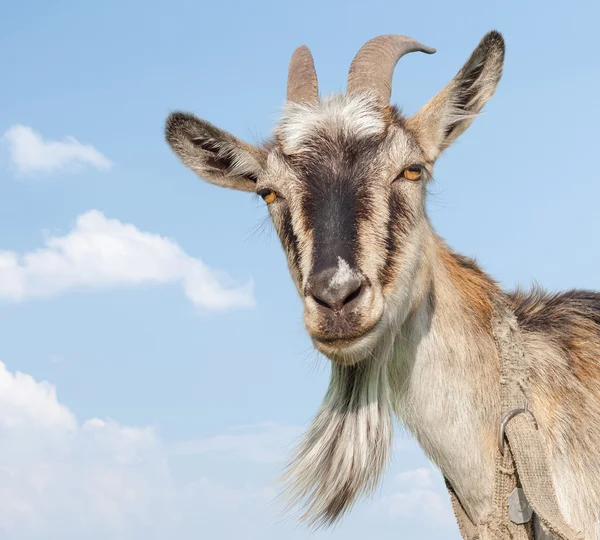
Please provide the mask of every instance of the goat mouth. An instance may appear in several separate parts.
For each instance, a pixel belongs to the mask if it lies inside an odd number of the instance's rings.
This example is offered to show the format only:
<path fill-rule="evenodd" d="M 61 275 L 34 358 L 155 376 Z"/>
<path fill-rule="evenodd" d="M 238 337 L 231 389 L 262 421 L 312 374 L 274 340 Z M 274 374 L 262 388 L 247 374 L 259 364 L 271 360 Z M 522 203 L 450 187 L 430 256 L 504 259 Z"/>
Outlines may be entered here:
<path fill-rule="evenodd" d="M 363 331 L 346 335 L 336 336 L 312 335 L 311 337 L 316 346 L 331 351 L 344 349 L 357 344 L 366 338 L 370 337 L 374 334 L 380 320 L 378 320 Z"/>

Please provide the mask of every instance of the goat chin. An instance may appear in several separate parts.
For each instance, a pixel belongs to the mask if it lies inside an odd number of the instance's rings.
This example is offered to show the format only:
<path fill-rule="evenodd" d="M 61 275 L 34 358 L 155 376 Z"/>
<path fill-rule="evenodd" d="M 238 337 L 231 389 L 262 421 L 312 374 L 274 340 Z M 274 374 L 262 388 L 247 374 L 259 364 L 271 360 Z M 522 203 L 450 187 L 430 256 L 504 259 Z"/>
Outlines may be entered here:
<path fill-rule="evenodd" d="M 348 366 L 332 362 L 332 376 L 324 402 L 296 451 L 283 476 L 285 487 L 283 495 L 289 507 L 300 507 L 301 521 L 315 527 L 331 525 L 350 509 L 359 496 L 371 493 L 376 487 L 389 459 L 393 428 L 391 407 L 387 398 L 389 394 L 387 370 L 386 354 L 372 354 L 367 358 Z"/>
<path fill-rule="evenodd" d="M 349 367 L 357 364 L 361 362 L 368 362 L 373 361 L 374 352 L 381 340 L 383 326 L 381 318 L 377 323 L 360 337 L 346 342 L 341 340 L 337 343 L 326 342 L 313 338 L 313 344 L 317 350 L 333 362 L 341 366 Z"/>

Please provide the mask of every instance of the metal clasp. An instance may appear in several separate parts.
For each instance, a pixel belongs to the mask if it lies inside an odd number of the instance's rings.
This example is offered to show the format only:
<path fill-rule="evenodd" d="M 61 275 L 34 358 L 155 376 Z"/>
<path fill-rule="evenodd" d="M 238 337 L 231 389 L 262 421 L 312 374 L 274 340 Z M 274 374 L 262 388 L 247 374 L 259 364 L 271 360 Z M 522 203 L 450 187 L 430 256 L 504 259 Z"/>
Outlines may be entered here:
<path fill-rule="evenodd" d="M 532 518 L 533 514 L 533 510 L 522 488 L 515 488 L 512 492 L 508 499 L 509 505 L 509 516 L 512 522 L 518 525 L 528 523 Z"/>
<path fill-rule="evenodd" d="M 529 409 L 529 401 L 527 398 L 525 402 L 525 407 L 521 409 L 515 409 L 507 413 L 502 420 L 500 424 L 499 435 L 498 444 L 499 442 L 499 450 L 504 457 L 505 440 L 506 436 L 505 431 L 506 426 L 510 420 L 519 414 L 523 413 L 527 413 L 531 414 L 535 421 L 533 414 Z"/>

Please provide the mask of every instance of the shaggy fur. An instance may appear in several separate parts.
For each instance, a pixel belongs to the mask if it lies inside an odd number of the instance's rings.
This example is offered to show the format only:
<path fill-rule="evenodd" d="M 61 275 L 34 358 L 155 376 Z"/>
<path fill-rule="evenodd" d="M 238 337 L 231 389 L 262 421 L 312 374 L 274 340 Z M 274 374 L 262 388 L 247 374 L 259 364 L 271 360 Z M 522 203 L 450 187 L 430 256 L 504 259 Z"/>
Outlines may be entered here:
<path fill-rule="evenodd" d="M 269 194 L 267 207 L 284 249 L 294 283 L 304 303 L 304 322 L 316 348 L 332 360 L 331 382 L 325 400 L 285 473 L 287 500 L 303 509 L 303 519 L 313 525 L 331 525 L 377 485 L 390 454 L 393 414 L 408 428 L 451 485 L 474 523 L 484 521 L 492 508 L 498 423 L 500 419 L 500 364 L 491 328 L 493 300 L 503 295 L 514 309 L 524 334 L 526 360 L 531 375 L 530 404 L 548 448 L 559 504 L 569 525 L 584 532 L 586 540 L 600 540 L 600 295 L 579 290 L 552 296 L 541 291 L 507 294 L 471 260 L 454 253 L 433 231 L 426 214 L 426 187 L 438 156 L 468 127 L 495 90 L 502 72 L 505 45 L 499 32 L 488 33 L 453 80 L 413 117 L 404 118 L 398 110 L 367 92 L 333 96 L 314 103 L 288 103 L 270 143 L 255 148 L 190 114 L 174 113 L 167 122 L 166 139 L 183 162 L 206 180 L 228 188 Z M 325 283 L 326 295 L 316 289 Z"/>
<path fill-rule="evenodd" d="M 350 508 L 359 495 L 368 493 L 376 487 L 389 457 L 392 435 L 392 410 L 389 403 L 389 388 L 387 368 L 384 362 L 390 351 L 382 350 L 371 361 L 349 366 L 333 365 L 330 385 L 323 404 L 283 477 L 288 482 L 286 496 L 291 505 L 305 505 L 303 518 L 313 525 L 331 524 Z"/>

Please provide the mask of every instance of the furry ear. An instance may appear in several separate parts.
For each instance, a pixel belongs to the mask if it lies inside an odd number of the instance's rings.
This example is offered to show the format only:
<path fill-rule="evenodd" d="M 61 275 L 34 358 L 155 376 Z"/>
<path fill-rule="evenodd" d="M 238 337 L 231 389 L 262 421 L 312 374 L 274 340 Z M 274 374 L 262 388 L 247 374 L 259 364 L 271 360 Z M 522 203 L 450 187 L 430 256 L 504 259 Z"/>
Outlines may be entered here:
<path fill-rule="evenodd" d="M 492 31 L 485 35 L 466 63 L 449 84 L 432 99 L 415 115 L 407 121 L 407 126 L 416 133 L 420 143 L 429 159 L 435 160 L 443 150 L 449 146 L 460 134 L 464 132 L 494 93 L 501 77 L 504 59 L 505 47 L 503 36 L 498 31 Z"/>
<path fill-rule="evenodd" d="M 191 114 L 176 112 L 170 115 L 166 122 L 165 134 L 168 144 L 185 165 L 201 177 L 209 182 L 220 186 L 238 190 L 254 192 L 258 178 L 264 167 L 266 160 L 266 151 L 241 141 L 232 135 Z"/>

